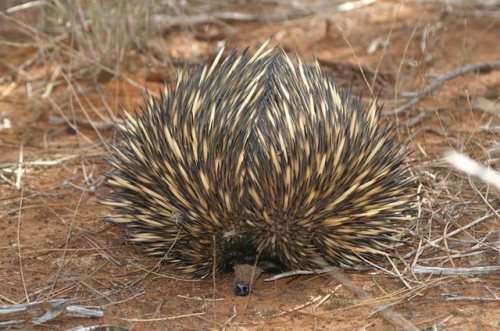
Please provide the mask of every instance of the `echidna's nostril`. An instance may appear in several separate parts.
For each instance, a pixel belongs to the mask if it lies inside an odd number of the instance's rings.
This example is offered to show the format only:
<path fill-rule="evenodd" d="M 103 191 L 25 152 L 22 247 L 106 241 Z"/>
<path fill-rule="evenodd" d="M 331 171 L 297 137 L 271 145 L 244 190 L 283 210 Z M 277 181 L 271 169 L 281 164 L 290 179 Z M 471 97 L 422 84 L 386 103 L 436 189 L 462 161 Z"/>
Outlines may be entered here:
<path fill-rule="evenodd" d="M 249 286 L 248 284 L 238 283 L 235 285 L 234 291 L 237 296 L 247 296 L 249 293 Z"/>

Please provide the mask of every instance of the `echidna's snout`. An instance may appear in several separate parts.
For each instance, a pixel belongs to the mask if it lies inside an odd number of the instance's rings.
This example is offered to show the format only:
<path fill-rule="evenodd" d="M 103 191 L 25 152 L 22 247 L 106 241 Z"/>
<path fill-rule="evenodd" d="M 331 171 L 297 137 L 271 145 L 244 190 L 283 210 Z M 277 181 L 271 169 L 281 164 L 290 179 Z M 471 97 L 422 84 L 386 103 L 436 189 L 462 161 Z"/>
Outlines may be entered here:
<path fill-rule="evenodd" d="M 247 296 L 251 291 L 253 285 L 255 281 L 260 275 L 264 271 L 258 266 L 247 264 L 237 264 L 234 266 L 235 278 L 234 293 L 238 296 Z"/>
<path fill-rule="evenodd" d="M 235 295 L 240 296 L 247 296 L 250 292 L 250 284 L 244 283 L 236 283 L 234 287 L 234 291 Z"/>

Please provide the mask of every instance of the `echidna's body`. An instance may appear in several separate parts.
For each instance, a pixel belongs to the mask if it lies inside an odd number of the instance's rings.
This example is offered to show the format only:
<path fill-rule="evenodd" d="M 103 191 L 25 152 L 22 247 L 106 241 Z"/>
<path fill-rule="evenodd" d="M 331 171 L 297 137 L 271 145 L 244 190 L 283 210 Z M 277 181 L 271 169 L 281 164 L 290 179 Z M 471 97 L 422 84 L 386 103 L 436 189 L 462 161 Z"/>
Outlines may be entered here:
<path fill-rule="evenodd" d="M 392 129 L 379 126 L 379 109 L 375 102 L 364 110 L 359 99 L 352 98 L 349 92 L 337 90 L 332 78 L 321 73 L 318 65 L 309 67 L 299 63 L 294 65 L 282 50 L 266 51 L 260 50 L 253 55 L 232 53 L 222 62 L 220 53 L 212 64 L 180 74 L 175 91 L 166 92 L 159 100 L 150 101 L 144 113 L 136 119 L 130 116 L 118 130 L 118 141 L 111 162 L 115 169 L 108 182 L 116 190 L 107 203 L 116 209 L 110 220 L 130 227 L 130 240 L 143 243 L 148 253 L 163 256 L 188 276 L 207 277 L 214 270 L 221 271 L 247 259 L 263 258 L 273 260 L 290 269 L 310 269 L 318 267 L 317 261 L 344 267 L 351 267 L 388 253 L 408 226 L 411 218 L 414 180 L 404 164 L 405 153 L 392 136 Z"/>

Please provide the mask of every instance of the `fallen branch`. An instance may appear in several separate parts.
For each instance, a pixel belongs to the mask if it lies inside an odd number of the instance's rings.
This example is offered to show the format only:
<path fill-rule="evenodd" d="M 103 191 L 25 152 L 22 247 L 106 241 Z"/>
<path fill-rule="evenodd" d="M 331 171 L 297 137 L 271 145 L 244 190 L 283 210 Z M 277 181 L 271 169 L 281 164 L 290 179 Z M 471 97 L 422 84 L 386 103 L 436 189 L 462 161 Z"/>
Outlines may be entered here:
<path fill-rule="evenodd" d="M 472 72 L 483 72 L 493 70 L 500 69 L 500 61 L 490 61 L 492 62 L 472 63 L 456 69 L 436 76 L 434 81 L 419 91 L 404 94 L 412 98 L 408 102 L 397 108 L 382 112 L 382 116 L 396 115 L 412 108 L 418 104 L 418 102 L 426 96 L 431 94 L 442 86 L 447 81 L 462 75 Z"/>
<path fill-rule="evenodd" d="M 321 1 L 317 3 L 299 6 L 295 5 L 290 10 L 286 11 L 282 9 L 277 10 L 266 15 L 239 12 L 225 11 L 217 11 L 187 16 L 156 15 L 152 17 L 152 21 L 155 27 L 161 30 L 165 30 L 173 27 L 182 26 L 190 26 L 202 24 L 213 23 L 226 20 L 231 21 L 254 22 L 261 22 L 278 21 L 313 15 L 324 11 L 328 9 L 333 8 L 340 12 L 345 12 L 354 10 L 374 3 L 376 0 L 359 0 L 343 3 L 332 8 L 331 1 Z"/>
<path fill-rule="evenodd" d="M 180 315 L 166 317 L 156 318 L 148 318 L 144 319 L 140 318 L 121 318 L 122 320 L 130 322 L 154 322 L 170 320 L 174 320 L 178 319 L 191 317 L 196 316 L 200 316 L 206 314 L 206 312 L 197 312 L 199 313 L 195 313 Z"/>
<path fill-rule="evenodd" d="M 483 302 L 500 301 L 500 298 L 486 297 L 482 297 L 462 296 L 447 296 L 446 299 L 446 301 L 478 301 Z"/>
<path fill-rule="evenodd" d="M 83 127 L 90 128 L 102 129 L 103 130 L 107 129 L 112 128 L 117 124 L 122 123 L 122 119 L 117 119 L 115 122 L 111 121 L 100 122 L 96 121 L 91 121 L 83 119 L 75 118 L 68 118 L 68 120 L 60 116 L 49 115 L 48 119 L 48 123 L 52 125 L 56 125 L 67 124 L 73 128 L 74 124 L 79 125 Z"/>
<path fill-rule="evenodd" d="M 2 321 L 0 327 L 5 326 L 16 327 L 24 327 L 30 324 L 40 325 L 51 321 L 62 314 L 66 316 L 80 317 L 100 317 L 104 316 L 104 312 L 102 310 L 90 309 L 82 306 L 74 305 L 70 305 L 72 300 L 66 299 L 59 299 L 46 302 L 34 302 L 23 304 L 17 304 L 4 306 L 0 306 L 0 316 Z"/>
<path fill-rule="evenodd" d="M 337 267 L 327 267 L 323 269 L 313 270 L 295 270 L 289 271 L 274 275 L 264 280 L 266 282 L 278 280 L 284 278 L 300 275 L 309 275 L 314 274 L 319 275 L 330 272 L 335 271 L 340 269 Z"/>
<path fill-rule="evenodd" d="M 486 266 L 480 267 L 458 268 L 432 267 L 420 266 L 417 265 L 413 267 L 413 272 L 417 274 L 447 275 L 465 275 L 467 276 L 483 274 L 494 273 L 500 272 L 500 266 Z"/>
<path fill-rule="evenodd" d="M 100 331 L 104 330 L 117 331 L 128 331 L 131 329 L 124 327 L 111 324 L 99 324 L 101 325 L 85 326 L 78 326 L 74 328 L 69 329 L 66 331 Z"/>

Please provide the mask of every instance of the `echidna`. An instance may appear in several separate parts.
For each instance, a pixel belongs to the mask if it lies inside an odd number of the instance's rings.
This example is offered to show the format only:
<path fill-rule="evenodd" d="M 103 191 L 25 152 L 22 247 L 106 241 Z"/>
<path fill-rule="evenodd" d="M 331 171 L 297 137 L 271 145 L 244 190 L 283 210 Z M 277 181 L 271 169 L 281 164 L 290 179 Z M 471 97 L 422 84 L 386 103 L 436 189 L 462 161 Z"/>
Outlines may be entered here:
<path fill-rule="evenodd" d="M 128 114 L 124 124 L 117 127 L 117 141 L 109 162 L 114 168 L 107 181 L 115 191 L 105 202 L 115 208 L 109 219 L 128 228 L 131 242 L 141 242 L 148 254 L 161 256 L 186 275 L 200 278 L 231 269 L 236 265 L 261 260 L 272 261 L 284 269 L 318 269 L 318 263 L 350 268 L 388 255 L 401 239 L 414 214 L 415 182 L 405 162 L 407 152 L 404 144 L 397 142 L 392 127 L 379 124 L 380 108 L 375 100 L 366 107 L 347 90 L 340 91 L 331 76 L 322 73 L 318 64 L 309 66 L 290 59 L 281 48 L 268 49 L 265 45 L 253 54 L 247 50 L 242 53 L 233 51 L 222 61 L 222 50 L 212 63 L 179 73 L 175 90 L 167 90 L 157 99 L 149 98 L 143 113 L 136 118 Z M 247 294 L 247 289 L 240 289 L 238 294 Z"/>

